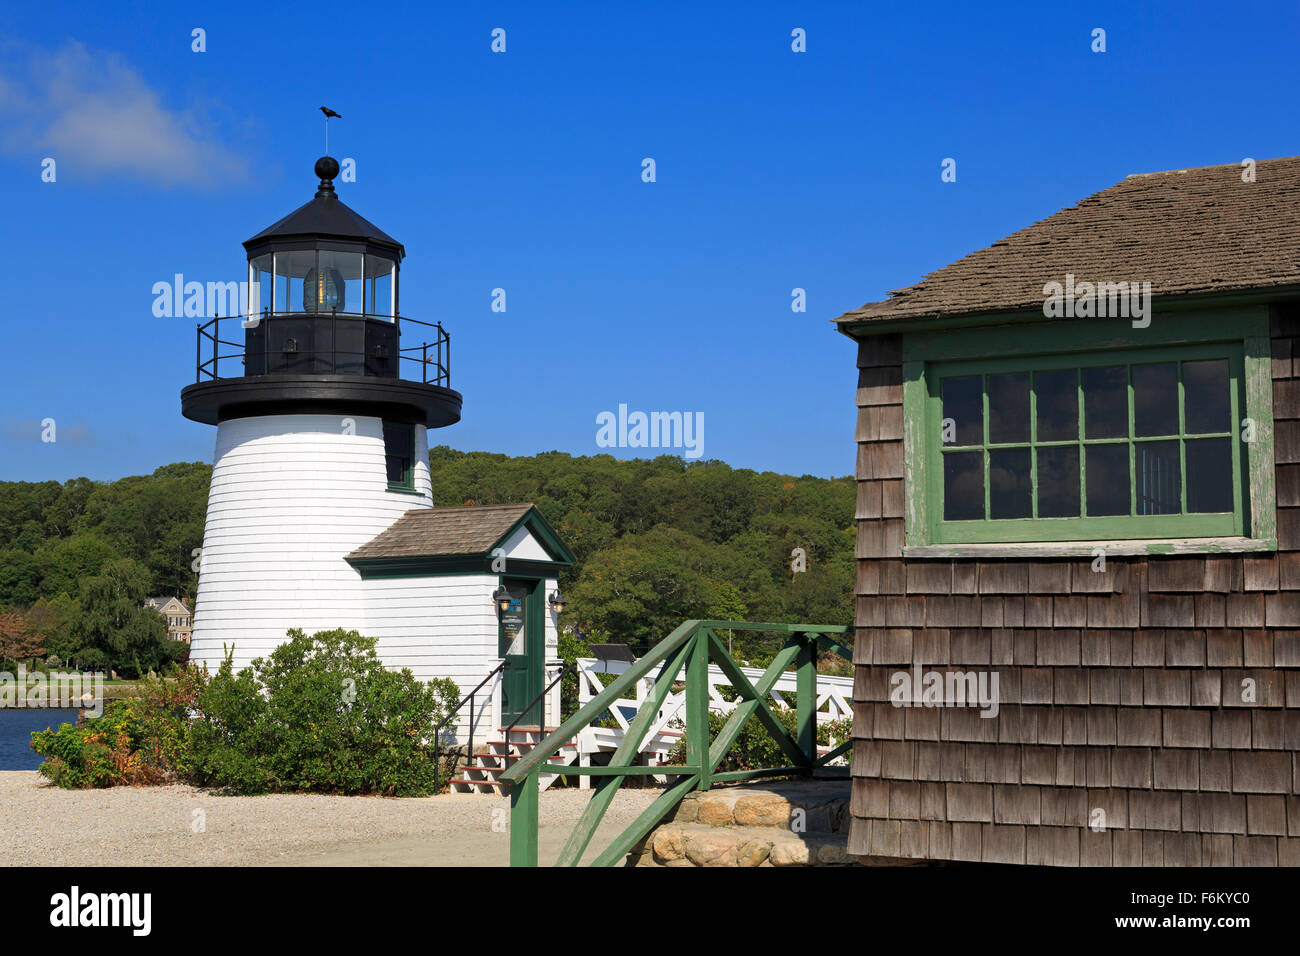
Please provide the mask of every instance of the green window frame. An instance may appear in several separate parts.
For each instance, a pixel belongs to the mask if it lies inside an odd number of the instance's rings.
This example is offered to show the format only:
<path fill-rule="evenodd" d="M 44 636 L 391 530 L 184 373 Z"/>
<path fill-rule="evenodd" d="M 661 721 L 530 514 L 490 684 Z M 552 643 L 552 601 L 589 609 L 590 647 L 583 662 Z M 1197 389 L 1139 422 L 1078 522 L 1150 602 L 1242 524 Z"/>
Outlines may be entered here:
<path fill-rule="evenodd" d="M 1272 438 L 1272 390 L 1266 308 L 1246 308 L 1170 318 L 1146 330 L 1118 331 L 1113 320 L 1042 323 L 1036 326 L 951 329 L 904 335 L 905 556 L 998 555 L 1088 553 L 1101 543 L 1111 553 L 1276 549 Z M 1188 362 L 1227 362 L 1228 430 L 1219 417 L 1212 429 L 1190 419 Z M 1089 431 L 1087 384 L 1122 367 L 1126 423 L 1098 435 Z M 1137 390 L 1135 373 L 1145 382 L 1176 369 L 1177 422 L 1152 429 L 1150 412 L 1139 426 L 1139 394 L 1157 399 L 1169 390 Z M 1231 496 L 1224 483 L 1204 481 L 1206 461 L 1223 462 L 1222 442 L 1227 441 Z M 1105 479 L 1117 475 L 1126 450 L 1128 507 L 1121 512 L 1122 490 L 1104 493 Z M 943 414 L 945 381 L 951 397 L 963 391 L 963 428 Z M 1044 399 L 1052 432 L 1040 434 L 1040 379 L 1055 386 Z M 997 407 L 1021 408 L 1012 435 Z M 1095 469 L 1097 500 L 1089 498 L 1088 461 L 1110 467 Z M 1189 500 L 1188 450 L 1193 451 L 1191 491 L 1202 491 L 1200 502 Z M 1077 430 L 1061 433 L 1071 415 L 1078 415 Z M 1005 398 L 1008 382 L 1016 385 L 1015 403 Z M 1205 504 L 1204 489 L 1214 487 L 1214 504 Z M 1190 394 L 1197 395 L 1205 386 L 1193 382 Z M 1075 370 L 1071 397 L 1069 371 Z"/>
<path fill-rule="evenodd" d="M 410 424 L 385 421 L 382 423 L 388 491 L 414 492 L 414 426 Z"/>

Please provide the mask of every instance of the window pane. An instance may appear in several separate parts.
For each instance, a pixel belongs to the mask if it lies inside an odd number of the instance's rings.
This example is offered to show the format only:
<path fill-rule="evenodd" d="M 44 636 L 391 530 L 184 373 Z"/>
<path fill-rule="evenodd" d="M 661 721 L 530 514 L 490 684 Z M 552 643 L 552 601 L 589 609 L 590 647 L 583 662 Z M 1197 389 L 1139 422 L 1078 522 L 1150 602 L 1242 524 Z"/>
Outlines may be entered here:
<path fill-rule="evenodd" d="M 1041 448 L 1037 450 L 1038 517 L 1078 517 L 1080 513 L 1080 493 L 1079 452 L 1076 446 Z"/>
<path fill-rule="evenodd" d="M 1073 440 L 1078 439 L 1078 415 L 1077 370 L 1070 369 L 1057 371 L 1035 373 L 1035 392 L 1037 427 L 1037 441 L 1050 441 Z"/>
<path fill-rule="evenodd" d="M 946 453 L 943 457 L 944 463 L 944 520 L 974 520 L 984 518 L 984 493 L 983 452 Z"/>
<path fill-rule="evenodd" d="M 993 451 L 989 452 L 990 508 L 990 518 L 995 519 L 1027 518 L 1031 516 L 1031 491 L 1030 450 L 1025 448 Z M 992 421 L 992 409 L 989 415 Z"/>
<path fill-rule="evenodd" d="M 982 376 L 943 379 L 941 385 L 942 417 L 955 421 L 955 440 L 949 444 L 964 445 L 983 445 L 983 423 Z"/>
<path fill-rule="evenodd" d="M 1128 432 L 1127 370 L 1125 366 L 1082 369 L 1085 411 L 1085 437 L 1090 439 L 1126 437 Z"/>
<path fill-rule="evenodd" d="M 1179 443 L 1175 441 L 1137 443 L 1135 447 L 1135 475 L 1137 483 L 1137 513 L 1154 515 L 1181 514 L 1181 470 L 1179 458 Z"/>
<path fill-rule="evenodd" d="M 409 481 L 411 463 L 413 434 L 410 426 L 385 422 L 383 426 L 387 480 L 395 484 L 404 484 Z"/>
<path fill-rule="evenodd" d="M 1152 365 L 1133 365 L 1134 409 L 1135 436 L 1179 435 L 1178 411 L 1177 362 Z"/>
<path fill-rule="evenodd" d="M 1183 375 L 1185 402 L 1184 417 L 1186 434 L 1199 434 L 1231 431 L 1230 412 L 1228 363 L 1226 359 L 1183 362 Z M 1190 458 L 1188 462 L 1189 480 L 1193 473 Z"/>
<path fill-rule="evenodd" d="M 989 441 L 993 443 L 1028 442 L 1030 437 L 1029 414 L 1029 372 L 1004 375 L 991 375 L 988 380 L 989 406 Z"/>
<path fill-rule="evenodd" d="M 1129 448 L 1127 444 L 1112 445 L 1086 446 L 1085 453 L 1086 508 L 1089 516 L 1130 515 Z"/>
<path fill-rule="evenodd" d="M 1186 444 L 1187 485 L 1188 513 L 1233 512 L 1231 452 L 1232 438 L 1189 440 Z"/>

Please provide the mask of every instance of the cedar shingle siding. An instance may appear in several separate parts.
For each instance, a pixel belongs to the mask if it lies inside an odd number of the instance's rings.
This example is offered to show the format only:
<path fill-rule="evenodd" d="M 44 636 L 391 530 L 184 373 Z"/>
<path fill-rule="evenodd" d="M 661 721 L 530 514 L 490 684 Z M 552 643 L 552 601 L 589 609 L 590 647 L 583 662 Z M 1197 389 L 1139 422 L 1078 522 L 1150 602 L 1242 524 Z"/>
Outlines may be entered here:
<path fill-rule="evenodd" d="M 859 345 L 855 703 L 850 852 L 865 855 L 1048 865 L 1300 865 L 1300 349 L 1300 320 L 1294 307 L 1274 307 L 1272 318 L 1278 553 L 1108 558 L 1105 574 L 1093 573 L 1088 560 L 901 559 L 904 534 L 901 337 L 869 336 Z M 988 669 L 999 674 L 1000 714 L 982 719 L 977 708 L 897 708 L 889 702 L 890 676 L 915 664 L 928 671 Z M 1295 271 L 1300 252 L 1251 247 L 1250 279 L 1269 262 Z M 1300 162 L 1285 161 L 1290 199 L 1278 205 L 1294 221 Z M 1114 186 L 1137 201 L 1149 198 L 1145 178 Z M 1245 680 L 1254 681 L 1256 702 L 1242 702 Z M 1087 201 L 1070 212 L 1074 219 L 1093 215 Z M 1209 202 L 1191 183 L 1187 201 Z M 1228 208 L 1215 215 L 1231 225 L 1234 213 Z M 1105 830 L 1088 827 L 1104 812 Z"/>

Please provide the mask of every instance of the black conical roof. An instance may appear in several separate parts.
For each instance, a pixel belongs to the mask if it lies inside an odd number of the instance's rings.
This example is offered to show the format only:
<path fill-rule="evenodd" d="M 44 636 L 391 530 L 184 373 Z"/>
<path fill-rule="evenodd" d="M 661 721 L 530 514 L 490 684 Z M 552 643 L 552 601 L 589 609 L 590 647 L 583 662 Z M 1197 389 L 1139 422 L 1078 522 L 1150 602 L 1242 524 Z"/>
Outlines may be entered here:
<path fill-rule="evenodd" d="M 400 260 L 405 254 L 402 244 L 356 212 L 337 198 L 332 181 L 338 170 L 338 163 L 330 157 L 323 157 L 316 163 L 316 172 L 321 178 L 321 183 L 313 199 L 243 243 L 250 256 L 263 247 L 273 247 L 281 241 L 296 242 L 307 240 L 341 240 L 366 243 L 377 251 L 386 251 Z"/>

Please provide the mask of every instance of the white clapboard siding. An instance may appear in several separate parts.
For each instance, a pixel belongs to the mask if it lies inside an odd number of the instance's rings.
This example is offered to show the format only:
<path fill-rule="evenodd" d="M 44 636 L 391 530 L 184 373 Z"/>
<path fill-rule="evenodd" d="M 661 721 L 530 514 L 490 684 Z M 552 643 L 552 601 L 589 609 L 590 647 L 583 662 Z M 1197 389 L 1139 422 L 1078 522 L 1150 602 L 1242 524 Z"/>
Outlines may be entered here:
<path fill-rule="evenodd" d="M 462 697 L 475 687 L 502 659 L 498 656 L 498 618 L 492 595 L 500 583 L 497 575 L 457 575 L 375 578 L 363 582 L 366 609 L 366 634 L 378 638 L 378 651 L 387 668 L 409 668 L 418 680 L 448 677 L 458 684 Z M 499 725 L 496 696 L 499 677 L 484 687 L 474 701 L 474 739 L 476 745 L 494 737 Z M 555 658 L 558 633 L 556 615 L 547 607 L 544 616 L 548 662 Z M 466 742 L 471 716 L 468 704 L 455 723 L 455 741 Z M 548 579 L 541 600 L 557 588 L 555 579 Z M 547 719 L 554 724 L 557 715 L 553 712 Z"/>
<path fill-rule="evenodd" d="M 360 575 L 342 559 L 413 508 L 432 507 L 425 427 L 415 427 L 415 494 L 387 491 L 381 419 L 353 414 L 346 429 L 344 416 L 304 414 L 252 417 L 223 422 L 218 429 L 196 604 L 191 660 L 214 667 L 223 659 L 223 645 L 233 646 L 236 668 L 282 644 L 287 630 L 296 626 L 309 632 L 340 627 L 366 631 L 366 616 Z"/>

